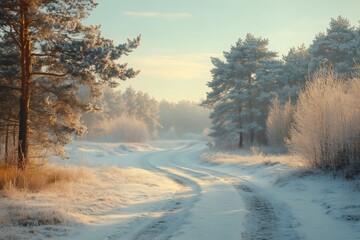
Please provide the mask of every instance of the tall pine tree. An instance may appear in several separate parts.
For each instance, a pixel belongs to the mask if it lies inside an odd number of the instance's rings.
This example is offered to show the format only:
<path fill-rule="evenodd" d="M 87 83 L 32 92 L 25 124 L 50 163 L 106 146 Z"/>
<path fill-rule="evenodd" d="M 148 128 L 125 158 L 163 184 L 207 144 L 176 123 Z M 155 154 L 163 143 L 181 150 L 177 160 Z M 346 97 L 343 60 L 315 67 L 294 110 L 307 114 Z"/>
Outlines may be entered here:
<path fill-rule="evenodd" d="M 134 77 L 137 72 L 123 64 L 119 64 L 116 60 L 127 54 L 139 45 L 139 37 L 124 44 L 116 45 L 110 40 L 101 37 L 99 27 L 85 26 L 82 22 L 91 12 L 96 5 L 93 0 L 18 0 L 12 1 L 0 0 L 0 29 L 3 38 L 10 39 L 16 46 L 19 60 L 18 65 L 20 72 L 17 84 L 20 88 L 19 108 L 18 163 L 19 168 L 24 168 L 29 158 L 29 146 L 33 146 L 40 139 L 34 139 L 41 137 L 41 144 L 53 143 L 52 146 L 67 144 L 71 138 L 68 136 L 73 133 L 82 133 L 83 129 L 79 121 L 81 111 L 90 110 L 91 106 L 81 101 L 76 95 L 81 87 L 88 88 L 92 97 L 100 97 L 101 85 L 106 83 L 111 86 L 116 86 L 118 79 L 124 80 Z"/>
<path fill-rule="evenodd" d="M 268 105 L 275 87 L 280 84 L 282 69 L 282 62 L 276 60 L 277 53 L 268 50 L 268 40 L 248 34 L 244 40 L 239 39 L 229 52 L 223 52 L 226 62 L 224 63 L 217 59 L 212 59 L 215 67 L 212 71 L 213 75 L 213 80 L 207 84 L 213 90 L 207 94 L 207 98 L 202 104 L 206 106 L 212 107 L 214 110 L 211 116 L 213 126 L 211 136 L 218 138 L 226 139 L 232 146 L 236 141 L 239 148 L 243 147 L 244 141 L 251 145 L 255 143 L 255 140 L 262 141 L 264 140 L 266 114 Z"/>

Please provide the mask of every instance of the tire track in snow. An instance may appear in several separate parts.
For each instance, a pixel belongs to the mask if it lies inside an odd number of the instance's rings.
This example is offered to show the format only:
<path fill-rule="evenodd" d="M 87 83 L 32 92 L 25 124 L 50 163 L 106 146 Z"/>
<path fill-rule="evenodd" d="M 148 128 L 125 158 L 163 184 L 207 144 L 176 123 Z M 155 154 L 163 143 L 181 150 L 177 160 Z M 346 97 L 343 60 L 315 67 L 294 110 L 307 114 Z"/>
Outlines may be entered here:
<path fill-rule="evenodd" d="M 242 237 L 245 239 L 254 240 L 274 240 L 279 239 L 279 232 L 278 228 L 279 220 L 273 206 L 266 198 L 262 197 L 251 188 L 243 183 L 234 184 L 234 186 L 237 190 L 240 196 L 245 200 L 248 210 L 247 221 L 245 224 L 246 227 Z"/>
<path fill-rule="evenodd" d="M 199 152 L 199 147 L 195 144 L 191 143 L 181 147 L 157 152 L 144 156 L 141 160 L 144 169 L 169 178 L 183 187 L 183 191 L 175 193 L 173 197 L 165 201 L 161 208 L 155 208 L 153 212 L 138 220 L 138 225 L 142 225 L 141 230 L 135 228 L 126 234 L 126 239 L 140 240 L 145 239 L 171 239 L 190 216 L 191 210 L 194 206 L 202 197 L 202 183 L 213 183 L 220 181 L 232 187 L 239 197 L 239 201 L 245 202 L 247 213 L 243 227 L 239 221 L 239 227 L 243 229 L 241 238 L 248 240 L 272 240 L 277 239 L 296 240 L 300 239 L 295 230 L 291 228 L 291 222 L 286 224 L 285 220 L 291 219 L 291 213 L 287 208 L 263 193 L 262 189 L 255 185 L 250 181 L 240 177 L 232 175 L 228 173 L 208 168 L 191 161 L 195 153 Z M 119 239 L 117 234 L 107 239 Z M 163 164 L 166 169 L 162 168 Z"/>
<path fill-rule="evenodd" d="M 171 161 L 177 169 L 181 170 L 194 177 L 203 179 L 205 178 L 220 179 L 231 184 L 245 203 L 248 211 L 245 224 L 245 230 L 242 234 L 242 238 L 248 240 L 275 240 L 279 239 L 294 240 L 299 240 L 300 238 L 293 226 L 294 218 L 291 214 L 289 209 L 281 203 L 275 203 L 274 200 L 269 199 L 271 196 L 264 196 L 260 193 L 261 189 L 248 180 L 240 177 L 236 177 L 230 174 L 198 166 L 190 165 L 187 161 L 186 165 L 183 161 L 176 159 L 172 159 Z M 285 221 L 290 219 L 290 221 Z"/>
<path fill-rule="evenodd" d="M 134 234 L 131 239 L 136 240 L 161 239 L 170 239 L 172 236 L 185 221 L 185 220 L 189 214 L 189 211 L 198 200 L 201 193 L 201 186 L 194 181 L 186 177 L 178 175 L 169 171 L 163 169 L 151 164 L 150 159 L 142 159 L 142 163 L 144 168 L 153 172 L 167 177 L 183 187 L 184 191 L 177 192 L 172 199 L 167 202 L 161 209 L 164 213 L 159 217 L 155 218 L 141 230 Z M 169 151 L 162 152 L 152 155 L 159 157 L 160 154 L 164 153 L 173 152 L 177 154 L 173 149 Z"/>

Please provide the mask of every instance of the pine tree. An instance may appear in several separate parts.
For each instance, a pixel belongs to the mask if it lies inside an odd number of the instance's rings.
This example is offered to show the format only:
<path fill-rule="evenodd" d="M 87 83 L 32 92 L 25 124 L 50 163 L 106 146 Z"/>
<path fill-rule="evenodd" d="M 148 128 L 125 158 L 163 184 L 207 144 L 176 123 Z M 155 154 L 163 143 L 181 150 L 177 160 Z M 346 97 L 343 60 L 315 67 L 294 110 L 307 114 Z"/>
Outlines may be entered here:
<path fill-rule="evenodd" d="M 213 91 L 208 94 L 204 104 L 210 105 L 210 102 L 214 107 L 214 111 L 211 115 L 213 126 L 213 131 L 211 135 L 216 138 L 220 137 L 225 138 L 234 145 L 234 139 L 238 138 L 238 145 L 241 149 L 245 140 L 250 144 L 254 144 L 256 138 L 260 141 L 264 141 L 265 126 L 265 122 L 267 110 L 266 106 L 269 104 L 272 94 L 274 88 L 280 80 L 282 69 L 282 62 L 275 60 L 277 53 L 268 50 L 268 39 L 257 38 L 249 33 L 244 40 L 239 40 L 236 45 L 231 47 L 230 51 L 224 53 L 226 64 L 218 60 L 214 61 L 215 68 L 213 71 L 213 81 L 207 84 L 212 87 Z"/>
<path fill-rule="evenodd" d="M 286 56 L 283 56 L 284 63 L 283 70 L 284 83 L 283 87 L 279 89 L 278 94 L 281 102 L 286 102 L 289 98 L 295 102 L 297 98 L 299 91 L 305 86 L 306 80 L 309 76 L 309 69 L 310 55 L 308 50 L 303 43 L 300 47 L 296 48 L 291 48 Z"/>
<path fill-rule="evenodd" d="M 211 90 L 210 92 L 207 92 L 207 98 L 201 104 L 202 106 L 210 108 L 214 107 L 215 104 L 222 101 L 222 100 L 227 94 L 229 90 L 233 87 L 233 83 L 230 83 L 230 78 L 227 74 L 232 72 L 228 68 L 227 70 L 228 65 L 224 62 L 218 58 L 211 58 L 211 61 L 215 68 L 211 69 L 212 77 L 212 81 L 207 82 L 207 86 L 212 89 Z"/>
<path fill-rule="evenodd" d="M 229 64 L 224 62 L 218 58 L 211 58 L 212 63 L 214 67 L 211 71 L 213 79 L 206 84 L 212 90 L 209 92 L 207 92 L 207 98 L 200 105 L 214 110 L 209 115 L 212 125 L 212 132 L 208 135 L 212 137 L 215 141 L 215 145 L 219 147 L 227 147 L 237 145 L 235 142 L 237 138 L 233 136 L 237 133 L 235 132 L 231 132 L 232 128 L 230 126 L 230 119 L 234 116 L 232 104 L 229 103 L 228 96 L 229 91 L 234 88 L 234 82 L 231 77 L 232 71 Z M 239 134 L 239 138 L 238 145 L 241 148 L 243 144 L 243 132 L 239 130 L 237 134 Z M 241 118 L 239 118 L 238 121 L 233 121 L 239 123 L 238 129 L 242 129 Z M 241 108 L 235 110 L 235 112 L 241 113 Z"/>
<path fill-rule="evenodd" d="M 353 72 L 353 68 L 359 60 L 358 49 L 359 43 L 359 38 L 357 37 L 355 28 L 351 25 L 348 19 L 347 19 L 340 16 L 336 19 L 332 18 L 330 22 L 330 27 L 328 28 L 326 33 L 319 33 L 314 39 L 312 44 L 309 49 L 311 59 L 309 67 L 310 67 L 311 73 L 313 73 L 320 67 L 324 65 L 332 65 L 337 73 L 345 74 Z"/>
<path fill-rule="evenodd" d="M 80 101 L 76 95 L 81 87 L 87 87 L 92 97 L 101 97 L 101 85 L 106 83 L 110 86 L 117 86 L 117 79 L 125 80 L 134 76 L 138 73 L 124 64 L 120 64 L 114 61 L 130 52 L 139 45 L 139 37 L 124 44 L 115 46 L 112 41 L 101 37 L 99 26 L 85 26 L 82 21 L 87 17 L 96 5 L 93 0 L 54 0 L 50 1 L 42 0 L 26 0 L 10 1 L 0 0 L 0 29 L 4 36 L 12 40 L 18 49 L 20 76 L 19 85 L 21 89 L 20 94 L 18 148 L 18 168 L 24 168 L 29 158 L 29 147 L 38 140 L 34 138 L 41 137 L 41 145 L 49 141 L 55 145 L 64 145 L 71 139 L 70 134 L 83 132 L 83 128 L 79 122 L 81 111 L 91 110 L 91 106 Z"/>

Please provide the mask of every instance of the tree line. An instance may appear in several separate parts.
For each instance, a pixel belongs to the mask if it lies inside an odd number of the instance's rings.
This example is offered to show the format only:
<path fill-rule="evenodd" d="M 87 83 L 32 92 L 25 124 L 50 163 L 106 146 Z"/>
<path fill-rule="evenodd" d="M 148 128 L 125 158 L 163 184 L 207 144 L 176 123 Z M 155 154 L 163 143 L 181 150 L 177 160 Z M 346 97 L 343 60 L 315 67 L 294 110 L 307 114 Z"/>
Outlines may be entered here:
<path fill-rule="evenodd" d="M 159 105 L 159 119 L 161 126 L 159 133 L 160 137 L 167 138 L 178 138 L 195 137 L 195 135 L 207 135 L 206 131 L 210 126 L 210 121 L 209 116 L 210 110 L 205 108 L 201 107 L 198 102 L 187 101 L 183 100 L 176 103 L 163 100 Z"/>
<path fill-rule="evenodd" d="M 199 103 L 184 100 L 176 103 L 163 100 L 159 102 L 148 94 L 141 91 L 137 91 L 130 87 L 123 91 L 116 89 L 105 87 L 104 91 L 103 98 L 98 100 L 97 105 L 99 106 L 99 110 L 95 112 L 85 113 L 81 118 L 87 129 L 87 133 L 83 139 L 94 141 L 139 142 L 157 138 L 170 139 L 190 137 L 200 137 L 210 125 L 209 114 L 209 110 L 199 106 Z"/>
<path fill-rule="evenodd" d="M 311 45 L 307 47 L 303 45 L 289 50 L 288 54 L 279 59 L 278 54 L 268 49 L 269 40 L 249 34 L 243 39 L 239 39 L 223 56 L 223 60 L 219 58 L 212 58 L 211 60 L 214 66 L 212 70 L 212 80 L 207 83 L 211 90 L 201 105 L 212 109 L 210 116 L 212 123 L 210 135 L 213 139 L 213 146 L 229 148 L 239 148 L 256 144 L 266 144 L 268 140 L 266 133 L 266 124 L 268 116 L 270 103 L 277 97 L 279 103 L 284 103 L 290 100 L 294 104 L 298 98 L 300 90 L 304 89 L 307 81 L 311 81 L 317 70 L 325 66 L 331 66 L 336 74 L 343 76 L 350 76 L 356 74 L 360 59 L 360 28 L 353 27 L 347 19 L 340 16 L 332 19 L 326 32 L 317 34 Z"/>
<path fill-rule="evenodd" d="M 157 135 L 157 131 L 160 126 L 159 119 L 159 103 L 147 93 L 140 91 L 135 91 L 132 87 L 128 87 L 123 93 L 120 89 L 114 89 L 107 87 L 104 90 L 103 98 L 98 100 L 99 111 L 87 113 L 83 114 L 81 119 L 86 127 L 88 132 L 84 139 L 91 140 L 137 142 L 143 142 L 150 138 L 155 138 Z"/>

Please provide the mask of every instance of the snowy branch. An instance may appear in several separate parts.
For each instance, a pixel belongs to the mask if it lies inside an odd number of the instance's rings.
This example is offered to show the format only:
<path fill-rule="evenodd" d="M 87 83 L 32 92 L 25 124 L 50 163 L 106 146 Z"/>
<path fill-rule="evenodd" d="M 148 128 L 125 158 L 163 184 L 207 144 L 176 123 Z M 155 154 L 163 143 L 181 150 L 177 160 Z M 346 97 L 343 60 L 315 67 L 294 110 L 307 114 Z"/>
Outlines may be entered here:
<path fill-rule="evenodd" d="M 68 73 L 60 74 L 54 73 L 38 72 L 32 72 L 31 75 L 39 75 L 43 76 L 58 77 L 64 77 L 68 75 Z"/>

